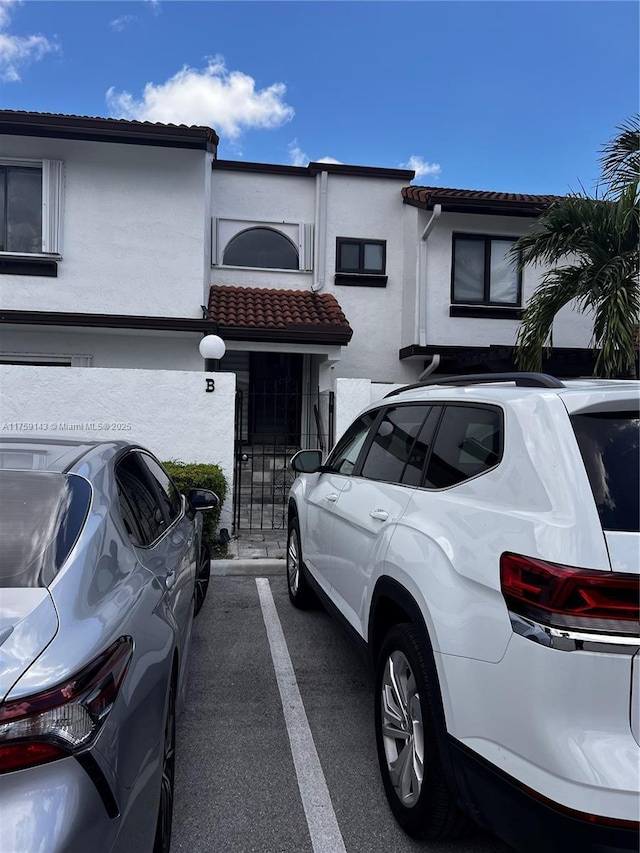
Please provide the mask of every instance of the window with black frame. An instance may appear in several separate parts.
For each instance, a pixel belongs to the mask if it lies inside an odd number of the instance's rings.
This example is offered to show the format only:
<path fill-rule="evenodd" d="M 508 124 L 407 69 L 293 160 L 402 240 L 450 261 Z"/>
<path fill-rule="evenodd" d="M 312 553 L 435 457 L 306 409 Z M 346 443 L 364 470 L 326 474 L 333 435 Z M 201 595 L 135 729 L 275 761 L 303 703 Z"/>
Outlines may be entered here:
<path fill-rule="evenodd" d="M 337 237 L 337 256 L 336 271 L 350 273 L 378 274 L 382 275 L 385 271 L 386 242 L 379 240 L 363 240 Z"/>
<path fill-rule="evenodd" d="M 336 237 L 336 269 L 335 284 L 350 284 L 385 287 L 387 281 L 386 270 L 386 240 L 376 240 Z"/>
<path fill-rule="evenodd" d="M 522 275 L 517 263 L 510 254 L 516 238 L 461 234 L 453 234 L 452 301 L 456 305 L 520 307 L 522 299 Z"/>
<path fill-rule="evenodd" d="M 0 251 L 19 254 L 42 253 L 42 168 L 0 165 Z"/>

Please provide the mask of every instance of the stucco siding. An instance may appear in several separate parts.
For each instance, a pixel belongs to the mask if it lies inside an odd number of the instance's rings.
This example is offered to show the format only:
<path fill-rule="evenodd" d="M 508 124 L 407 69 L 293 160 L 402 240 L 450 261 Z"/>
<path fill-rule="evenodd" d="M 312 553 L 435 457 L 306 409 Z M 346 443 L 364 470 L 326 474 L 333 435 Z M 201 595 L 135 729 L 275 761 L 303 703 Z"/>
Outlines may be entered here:
<path fill-rule="evenodd" d="M 486 216 L 463 214 L 448 214 L 444 211 L 436 224 L 427 242 L 426 287 L 426 324 L 428 345 L 468 346 L 511 345 L 515 344 L 519 321 L 514 319 L 468 318 L 450 317 L 453 233 L 457 232 L 495 236 L 518 237 L 529 232 L 532 226 L 532 220 L 516 217 Z M 589 318 L 568 308 L 559 314 L 554 325 L 554 347 L 588 347 L 591 328 Z M 526 266 L 522 272 L 523 306 L 527 303 L 540 281 L 545 269 L 541 266 Z M 421 285 L 425 287 L 424 276 Z"/>
<path fill-rule="evenodd" d="M 91 360 L 89 366 L 99 368 L 129 368 L 204 371 L 204 362 L 199 353 L 198 346 L 201 339 L 201 334 L 184 334 L 172 332 L 155 333 L 144 331 L 120 333 L 113 330 L 94 329 L 89 332 L 72 329 L 57 332 L 45 330 L 29 332 L 14 327 L 3 330 L 1 354 L 5 357 L 10 355 L 20 356 L 62 354 L 69 356 L 88 356 Z"/>
<path fill-rule="evenodd" d="M 33 439 L 70 437 L 88 440 L 122 439 L 139 443 L 151 450 L 159 459 L 214 463 L 220 466 L 228 482 L 229 491 L 220 524 L 230 528 L 233 472 L 235 375 L 227 373 L 208 374 L 191 372 L 158 370 L 131 370 L 0 366 L 0 390 L 2 397 L 0 436 L 7 437 L 22 435 Z M 206 393 L 206 377 L 215 379 L 215 392 Z"/>
<path fill-rule="evenodd" d="M 206 248 L 203 221 L 207 220 L 204 165 L 209 155 L 201 152 L 132 145 L 2 136 L 2 157 L 63 160 L 65 165 L 62 249 L 57 278 L 8 275 L 0 276 L 0 305 L 5 309 L 25 309 L 95 313 L 201 317 Z"/>

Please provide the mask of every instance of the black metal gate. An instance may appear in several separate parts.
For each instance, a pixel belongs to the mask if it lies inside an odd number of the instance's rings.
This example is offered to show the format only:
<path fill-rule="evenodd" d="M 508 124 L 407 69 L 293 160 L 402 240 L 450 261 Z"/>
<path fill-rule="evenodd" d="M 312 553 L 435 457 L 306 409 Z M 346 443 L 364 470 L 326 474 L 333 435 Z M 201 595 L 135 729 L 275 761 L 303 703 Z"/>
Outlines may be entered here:
<path fill-rule="evenodd" d="M 293 477 L 289 464 L 291 457 L 300 449 L 319 448 L 326 453 L 333 443 L 334 403 L 334 392 L 299 393 L 296 388 L 288 389 L 286 383 L 276 382 L 271 389 L 264 386 L 258 391 L 240 390 L 236 391 L 234 506 L 234 531 L 253 529 L 281 529 L 287 526 L 287 496 Z"/>

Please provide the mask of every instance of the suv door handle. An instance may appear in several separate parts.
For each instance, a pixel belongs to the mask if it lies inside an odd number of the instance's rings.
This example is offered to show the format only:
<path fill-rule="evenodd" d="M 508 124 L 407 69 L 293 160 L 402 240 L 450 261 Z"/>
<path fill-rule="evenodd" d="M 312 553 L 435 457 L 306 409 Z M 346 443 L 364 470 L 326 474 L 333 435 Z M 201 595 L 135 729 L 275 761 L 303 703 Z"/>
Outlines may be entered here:
<path fill-rule="evenodd" d="M 334 493 L 330 493 L 326 495 L 325 496 L 325 500 L 329 501 L 330 502 L 336 502 L 338 499 L 338 494 Z"/>
<path fill-rule="evenodd" d="M 381 509 L 371 510 L 369 514 L 372 518 L 380 520 L 385 522 L 389 517 L 389 513 Z"/>

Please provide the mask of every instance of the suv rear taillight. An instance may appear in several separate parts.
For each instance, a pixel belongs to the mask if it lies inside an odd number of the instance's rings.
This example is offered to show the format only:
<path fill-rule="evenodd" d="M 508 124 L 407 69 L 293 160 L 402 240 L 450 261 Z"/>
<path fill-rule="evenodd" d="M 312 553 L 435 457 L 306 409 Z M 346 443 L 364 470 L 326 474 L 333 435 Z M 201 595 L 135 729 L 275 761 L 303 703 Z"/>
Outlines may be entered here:
<path fill-rule="evenodd" d="M 500 560 L 501 589 L 509 610 L 522 617 L 553 628 L 594 633 L 637 636 L 640 629 L 640 575 L 581 569 L 505 552 Z"/>
<path fill-rule="evenodd" d="M 0 774 L 53 761 L 86 748 L 94 741 L 112 709 L 133 652 L 133 641 L 131 637 L 122 637 L 74 677 L 52 689 L 0 705 Z"/>

